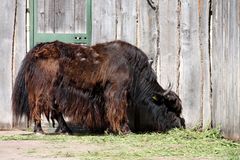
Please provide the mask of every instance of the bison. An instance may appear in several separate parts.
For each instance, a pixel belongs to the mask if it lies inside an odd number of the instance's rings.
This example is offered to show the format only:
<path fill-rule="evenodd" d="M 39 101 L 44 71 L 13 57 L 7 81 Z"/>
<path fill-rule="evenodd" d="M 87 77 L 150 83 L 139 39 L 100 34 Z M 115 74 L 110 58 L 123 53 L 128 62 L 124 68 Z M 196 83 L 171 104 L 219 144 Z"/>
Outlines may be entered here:
<path fill-rule="evenodd" d="M 184 120 L 181 116 L 182 108 L 181 101 L 176 93 L 171 90 L 171 85 L 165 90 L 158 84 L 156 76 L 149 63 L 146 55 L 138 48 L 126 42 L 120 41 L 115 41 L 88 46 L 77 44 L 69 44 L 58 41 L 43 43 L 37 45 L 25 56 L 15 81 L 12 97 L 12 107 L 14 120 L 14 124 L 18 124 L 23 116 L 27 117 L 29 122 L 34 122 L 34 132 L 44 133 L 41 126 L 41 115 L 45 114 L 48 119 L 57 120 L 59 125 L 57 131 L 72 133 L 62 116 L 68 117 L 72 121 L 93 130 L 108 131 L 113 133 L 146 132 L 152 131 L 163 132 L 175 127 L 181 128 L 185 127 Z"/>

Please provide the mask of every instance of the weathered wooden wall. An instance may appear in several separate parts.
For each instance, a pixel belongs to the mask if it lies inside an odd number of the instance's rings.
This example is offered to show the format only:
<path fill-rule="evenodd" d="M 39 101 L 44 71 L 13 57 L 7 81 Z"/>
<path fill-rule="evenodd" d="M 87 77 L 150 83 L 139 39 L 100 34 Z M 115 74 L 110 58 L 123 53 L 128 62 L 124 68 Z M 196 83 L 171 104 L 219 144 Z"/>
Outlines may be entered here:
<path fill-rule="evenodd" d="M 1 62 L 0 71 L 0 125 L 0 129 L 11 128 L 12 123 L 11 104 L 11 93 L 14 79 L 17 71 L 20 65 L 22 59 L 26 52 L 26 41 L 25 22 L 25 18 L 26 4 L 24 1 L 14 0 L 10 0 L 6 1 L 2 1 L 0 4 L 0 20 L 1 24 L 0 31 L 0 64 Z"/>
<path fill-rule="evenodd" d="M 157 73 L 158 79 L 161 85 L 166 87 L 170 81 L 174 84 L 173 90 L 177 92 L 182 100 L 183 108 L 183 115 L 189 128 L 198 125 L 201 127 L 207 127 L 211 124 L 214 127 L 220 126 L 223 132 L 224 136 L 236 139 L 240 139 L 240 40 L 240 2 L 237 0 L 200 0 L 196 1 L 188 0 L 113 0 L 109 1 L 101 0 L 93 0 L 92 11 L 92 44 L 119 39 L 127 41 L 141 48 L 148 56 L 154 60 L 154 68 Z M 1 63 L 0 70 L 1 74 L 0 81 L 0 124 L 7 124 L 6 127 L 11 126 L 11 116 L 10 101 L 12 85 L 21 60 L 25 54 L 26 50 L 25 14 L 26 4 L 19 0 L 3 1 L 0 5 L 0 21 L 3 25 L 0 29 L 0 45 Z M 38 28 L 40 32 L 60 32 L 69 33 L 81 31 L 85 31 L 87 26 L 77 23 L 83 20 L 84 11 L 77 12 L 83 5 L 76 2 L 85 2 L 81 0 L 72 0 L 67 3 L 63 0 L 57 0 L 53 1 L 55 8 L 51 9 L 50 1 L 44 0 L 39 0 L 40 11 L 38 15 L 39 21 Z M 52 14 L 54 18 L 54 22 L 47 17 L 47 13 Z M 75 8 L 73 13 L 69 12 L 71 6 Z M 212 6 L 213 15 L 209 14 Z"/>
<path fill-rule="evenodd" d="M 0 79 L 0 95 L 1 99 L 0 104 L 1 105 L 0 110 L 0 118 L 1 116 L 0 122 L 0 126 L 3 128 L 7 128 L 11 126 L 11 114 L 9 114 L 11 110 L 10 108 L 11 98 L 10 100 L 11 95 L 12 83 L 12 43 L 13 33 L 14 19 L 15 5 L 15 1 L 13 0 L 8 0 L 10 1 L 5 1 L 0 4 L 0 10 L 4 10 L 7 9 L 8 11 L 12 13 L 11 15 L 7 12 L 5 12 L 0 14 L 0 20 L 1 22 L 5 22 L 2 26 L 1 24 L 0 33 L 1 40 L 0 47 L 1 65 L 0 70 L 1 74 Z"/>
<path fill-rule="evenodd" d="M 230 138 L 236 139 L 240 139 L 240 0 L 234 0 L 229 1 L 221 0 L 223 1 L 214 0 L 213 4 L 212 41 L 212 102 L 212 106 L 213 110 L 212 114 L 213 126 L 216 127 L 220 125 L 222 129 L 224 136 Z"/>

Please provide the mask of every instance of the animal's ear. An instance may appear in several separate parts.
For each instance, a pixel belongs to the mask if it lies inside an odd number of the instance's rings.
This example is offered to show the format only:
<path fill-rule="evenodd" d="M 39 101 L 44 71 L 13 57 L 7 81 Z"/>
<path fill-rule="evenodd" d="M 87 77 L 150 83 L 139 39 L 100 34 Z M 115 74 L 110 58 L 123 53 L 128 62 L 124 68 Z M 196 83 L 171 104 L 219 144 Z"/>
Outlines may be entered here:
<path fill-rule="evenodd" d="M 169 94 L 165 96 L 165 98 L 168 102 L 169 101 L 175 102 L 177 99 L 176 95 L 170 94 Z"/>
<path fill-rule="evenodd" d="M 178 115 L 179 117 L 182 111 L 182 106 L 180 98 L 173 92 L 171 92 L 171 93 L 165 96 L 164 98 L 164 102 L 170 111 L 172 111 Z"/>

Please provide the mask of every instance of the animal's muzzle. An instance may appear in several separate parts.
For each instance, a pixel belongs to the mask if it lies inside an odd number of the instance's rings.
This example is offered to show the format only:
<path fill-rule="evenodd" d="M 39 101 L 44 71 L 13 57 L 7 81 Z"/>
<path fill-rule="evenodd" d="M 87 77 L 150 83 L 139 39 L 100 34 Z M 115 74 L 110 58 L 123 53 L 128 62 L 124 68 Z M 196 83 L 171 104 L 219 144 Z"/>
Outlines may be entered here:
<path fill-rule="evenodd" d="M 186 128 L 185 123 L 185 119 L 180 117 L 181 128 L 185 128 L 184 129 Z"/>

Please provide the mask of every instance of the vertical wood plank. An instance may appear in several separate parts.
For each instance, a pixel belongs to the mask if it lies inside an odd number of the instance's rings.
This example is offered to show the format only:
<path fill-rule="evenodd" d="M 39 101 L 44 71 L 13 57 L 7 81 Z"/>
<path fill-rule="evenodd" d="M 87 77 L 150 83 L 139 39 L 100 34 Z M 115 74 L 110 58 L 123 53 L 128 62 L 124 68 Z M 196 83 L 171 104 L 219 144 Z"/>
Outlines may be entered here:
<path fill-rule="evenodd" d="M 55 0 L 55 33 L 74 33 L 75 22 L 74 15 L 74 0 L 67 0 L 69 1 L 63 0 Z"/>
<path fill-rule="evenodd" d="M 234 74 L 233 75 L 232 88 L 233 89 L 232 91 L 233 93 L 232 102 L 234 106 L 234 110 L 231 110 L 233 115 L 233 124 L 234 130 L 233 130 L 231 135 L 230 136 L 234 138 L 232 139 L 240 139 L 240 96 L 239 91 L 240 93 L 240 78 L 239 80 L 240 74 L 240 63 L 239 59 L 240 55 L 239 50 L 240 44 L 239 39 L 240 35 L 238 31 L 239 23 L 239 9 L 240 9 L 238 5 L 238 0 L 235 0 L 230 3 L 232 3 L 231 6 L 232 23 L 231 23 L 233 26 L 232 32 L 233 38 L 233 47 L 232 68 L 235 71 L 230 73 Z"/>
<path fill-rule="evenodd" d="M 21 1 L 17 1 L 17 9 L 15 30 L 15 36 L 13 40 L 14 45 L 12 46 L 14 47 L 12 61 L 12 68 L 13 76 L 12 74 L 13 83 L 14 85 L 15 79 L 16 77 L 22 61 L 24 57 L 26 54 L 27 43 L 26 42 L 26 17 L 25 19 L 26 11 L 26 3 L 22 3 Z M 23 123 L 18 126 L 13 126 L 16 127 L 21 127 L 26 128 L 27 126 L 27 121 L 23 119 L 22 122 Z M 10 106 L 9 106 L 10 108 L 12 107 Z"/>
<path fill-rule="evenodd" d="M 86 27 L 87 23 L 86 18 L 86 0 L 75 0 L 74 3 L 74 8 L 75 12 L 74 16 L 75 28 L 75 33 L 86 33 Z"/>
<path fill-rule="evenodd" d="M 19 1 L 17 1 L 17 10 L 15 32 L 14 45 L 13 70 L 13 80 L 15 80 L 17 74 L 20 67 L 21 63 L 23 59 L 26 54 L 26 20 L 25 16 L 26 10 L 26 3 L 23 3 Z"/>
<path fill-rule="evenodd" d="M 228 113 L 229 111 L 227 108 L 229 103 L 228 94 L 230 94 L 228 91 L 228 77 L 229 75 L 228 70 L 229 58 L 228 54 L 229 50 L 229 28 L 228 24 L 229 14 L 229 1 L 223 1 L 223 6 L 222 10 L 223 14 L 223 58 L 223 64 L 221 65 L 225 65 L 227 66 L 223 67 L 222 77 L 221 78 L 223 83 L 222 84 L 223 88 L 223 93 L 221 101 L 222 103 L 220 107 L 224 113 L 222 116 L 221 120 L 221 124 L 223 131 L 224 136 L 227 136 L 227 132 L 226 128 L 227 126 L 226 122 L 228 121 L 229 117 Z M 220 65 L 219 67 L 221 67 Z"/>
<path fill-rule="evenodd" d="M 225 122 L 225 127 L 224 129 L 227 135 L 227 137 L 230 137 L 234 139 L 238 139 L 240 137 L 234 132 L 240 127 L 239 120 L 239 112 L 237 113 L 239 107 L 238 96 L 238 86 L 240 81 L 238 81 L 239 68 L 235 68 L 239 65 L 236 64 L 239 64 L 238 59 L 239 59 L 238 50 L 239 43 L 237 43 L 237 42 L 239 35 L 235 34 L 237 33 L 237 1 L 235 0 L 231 0 L 233 1 L 229 1 L 228 6 L 229 15 L 228 16 L 228 36 L 229 46 L 227 54 L 226 52 L 227 59 L 228 61 L 226 65 L 227 67 L 227 71 L 225 77 L 227 74 L 227 89 L 227 100 L 228 98 L 227 105 L 228 107 L 226 108 L 227 112 L 227 118 Z"/>
<path fill-rule="evenodd" d="M 7 1 L 2 1 L 0 4 L 0 21 L 5 23 L 1 23 L 0 32 L 0 57 L 1 55 L 0 62 L 1 63 L 0 70 L 1 75 L 0 78 L 0 118 L 0 128 L 3 129 L 10 128 L 11 126 L 12 120 L 11 105 L 11 101 L 12 79 L 12 46 L 13 42 L 14 24 L 15 11 L 16 1 L 14 0 L 9 0 Z"/>
<path fill-rule="evenodd" d="M 213 127 L 216 127 L 220 125 L 221 121 L 221 117 L 224 117 L 219 114 L 223 114 L 225 113 L 221 111 L 220 107 L 223 96 L 222 95 L 223 90 L 222 81 L 219 81 L 219 79 L 222 79 L 222 67 L 220 67 L 223 63 L 223 55 L 222 57 L 223 51 L 223 27 L 217 27 L 223 25 L 222 18 L 222 1 L 214 0 L 213 1 L 213 10 L 212 37 L 212 121 Z"/>
<path fill-rule="evenodd" d="M 201 124 L 201 66 L 199 46 L 198 23 L 198 1 L 181 0 L 181 22 L 180 26 L 181 44 L 181 49 L 180 56 L 181 54 L 180 69 L 180 83 L 181 85 L 179 90 L 180 96 L 182 100 L 182 104 L 184 108 L 183 111 L 183 115 L 186 121 L 186 125 L 189 127 L 193 127 L 197 124 Z"/>
<path fill-rule="evenodd" d="M 226 8 L 227 12 L 227 18 L 225 19 L 227 31 L 226 32 L 226 50 L 225 54 L 226 66 L 226 72 L 224 78 L 225 80 L 226 78 L 226 88 L 225 92 L 226 93 L 227 106 L 232 106 L 232 109 L 227 108 L 229 107 L 223 106 L 226 107 L 226 118 L 224 122 L 224 134 L 228 136 L 232 134 L 232 132 L 234 129 L 234 120 L 231 118 L 235 118 L 234 115 L 233 113 L 232 115 L 232 110 L 234 110 L 235 106 L 234 107 L 234 102 L 232 102 L 234 95 L 234 91 L 235 91 L 232 86 L 233 80 L 233 76 L 234 68 L 231 67 L 233 67 L 232 60 L 234 48 L 233 40 L 234 38 L 232 32 L 233 27 L 232 20 L 233 18 L 231 8 L 232 10 L 232 3 L 234 1 L 228 1 Z"/>
<path fill-rule="evenodd" d="M 38 5 L 37 10 L 38 8 L 37 13 L 37 17 L 38 21 L 37 30 L 39 33 L 44 33 L 45 29 L 45 13 L 46 15 L 45 10 L 45 0 L 37 0 L 37 7 Z"/>
<path fill-rule="evenodd" d="M 24 57 L 26 54 L 26 25 L 26 17 L 25 19 L 26 11 L 26 1 L 22 2 L 21 0 L 17 0 L 17 12 L 16 17 L 15 34 L 14 34 L 15 36 L 13 40 L 13 49 L 12 68 L 12 73 L 13 71 L 12 78 L 14 83 L 15 83 L 15 79 L 16 77 L 22 61 Z M 18 126 L 13 126 L 16 127 L 23 127 L 23 128 L 27 127 L 27 123 L 26 119 L 23 119 L 21 124 Z M 11 104 L 9 107 L 11 108 Z"/>
<path fill-rule="evenodd" d="M 240 68 L 239 61 L 240 57 L 239 48 L 239 15 L 240 3 L 234 0 L 232 1 L 217 1 L 215 0 L 213 4 L 213 33 L 212 60 L 212 67 L 213 97 L 212 101 L 213 103 L 213 109 L 212 113 L 213 117 L 213 126 L 216 127 L 220 125 L 223 135 L 228 138 L 235 139 L 240 139 L 240 103 L 239 99 L 240 95 L 240 89 L 239 85 L 240 79 Z"/>
<path fill-rule="evenodd" d="M 209 14 L 210 4 L 208 0 L 200 0 L 202 1 L 198 1 L 198 5 L 199 11 L 198 9 L 199 23 L 199 41 L 200 45 L 201 63 L 201 108 L 202 115 L 201 119 L 203 127 L 204 128 L 208 127 L 211 123 L 211 96 L 210 69 L 211 71 L 210 63 L 209 46 L 210 48 L 209 40 L 210 36 L 209 34 L 210 28 L 209 24 L 210 25 L 209 19 L 210 21 Z"/>
<path fill-rule="evenodd" d="M 47 33 L 55 33 L 55 0 L 44 0 L 44 16 L 45 14 L 44 21 L 44 32 Z M 38 24 L 41 23 L 43 22 L 38 22 Z"/>
<path fill-rule="evenodd" d="M 237 29 L 236 35 L 237 37 L 236 43 L 237 49 L 237 55 L 235 60 L 237 61 L 234 63 L 237 71 L 235 72 L 237 73 L 236 80 L 237 84 L 236 86 L 237 90 L 236 107 L 237 108 L 235 112 L 236 117 L 237 117 L 235 121 L 235 127 L 236 125 L 234 132 L 234 137 L 236 137 L 236 139 L 240 140 L 240 82 L 239 84 L 240 80 L 240 36 L 237 36 L 238 35 L 240 35 L 240 1 L 237 1 L 237 13 L 236 11 L 237 17 L 237 23 L 236 21 Z"/>
<path fill-rule="evenodd" d="M 147 1 L 137 0 L 137 12 L 138 16 L 137 33 L 137 46 L 143 50 L 147 55 L 149 59 L 154 59 L 157 57 L 158 51 L 158 43 L 157 45 L 158 31 L 157 25 L 158 19 L 158 11 L 151 8 Z M 154 67 L 158 64 L 153 64 L 153 68 L 156 69 L 156 67 Z M 155 1 L 155 5 L 158 5 L 158 1 Z"/>
<path fill-rule="evenodd" d="M 136 9 L 136 0 L 130 0 L 132 1 L 126 0 L 119 0 L 117 1 L 116 1 L 117 19 L 117 39 L 120 39 L 128 42 L 132 44 L 136 45 L 136 20 L 137 16 Z"/>
<path fill-rule="evenodd" d="M 160 79 L 160 83 L 166 86 L 167 86 L 169 82 L 173 83 L 173 89 L 175 92 L 178 86 L 178 77 L 179 63 L 178 65 L 179 57 L 178 58 L 179 50 L 179 40 L 178 19 L 178 1 L 172 1 L 162 0 L 160 1 L 159 2 L 159 18 L 160 39 L 159 44 L 160 48 L 159 63 L 158 69 L 161 75 Z"/>
<path fill-rule="evenodd" d="M 92 39 L 92 43 L 94 44 L 102 42 L 110 41 L 116 39 L 116 2 L 115 0 L 109 1 L 100 0 L 96 1 L 94 0 L 93 2 L 93 6 L 92 11 L 93 17 L 92 21 L 93 21 Z"/>

